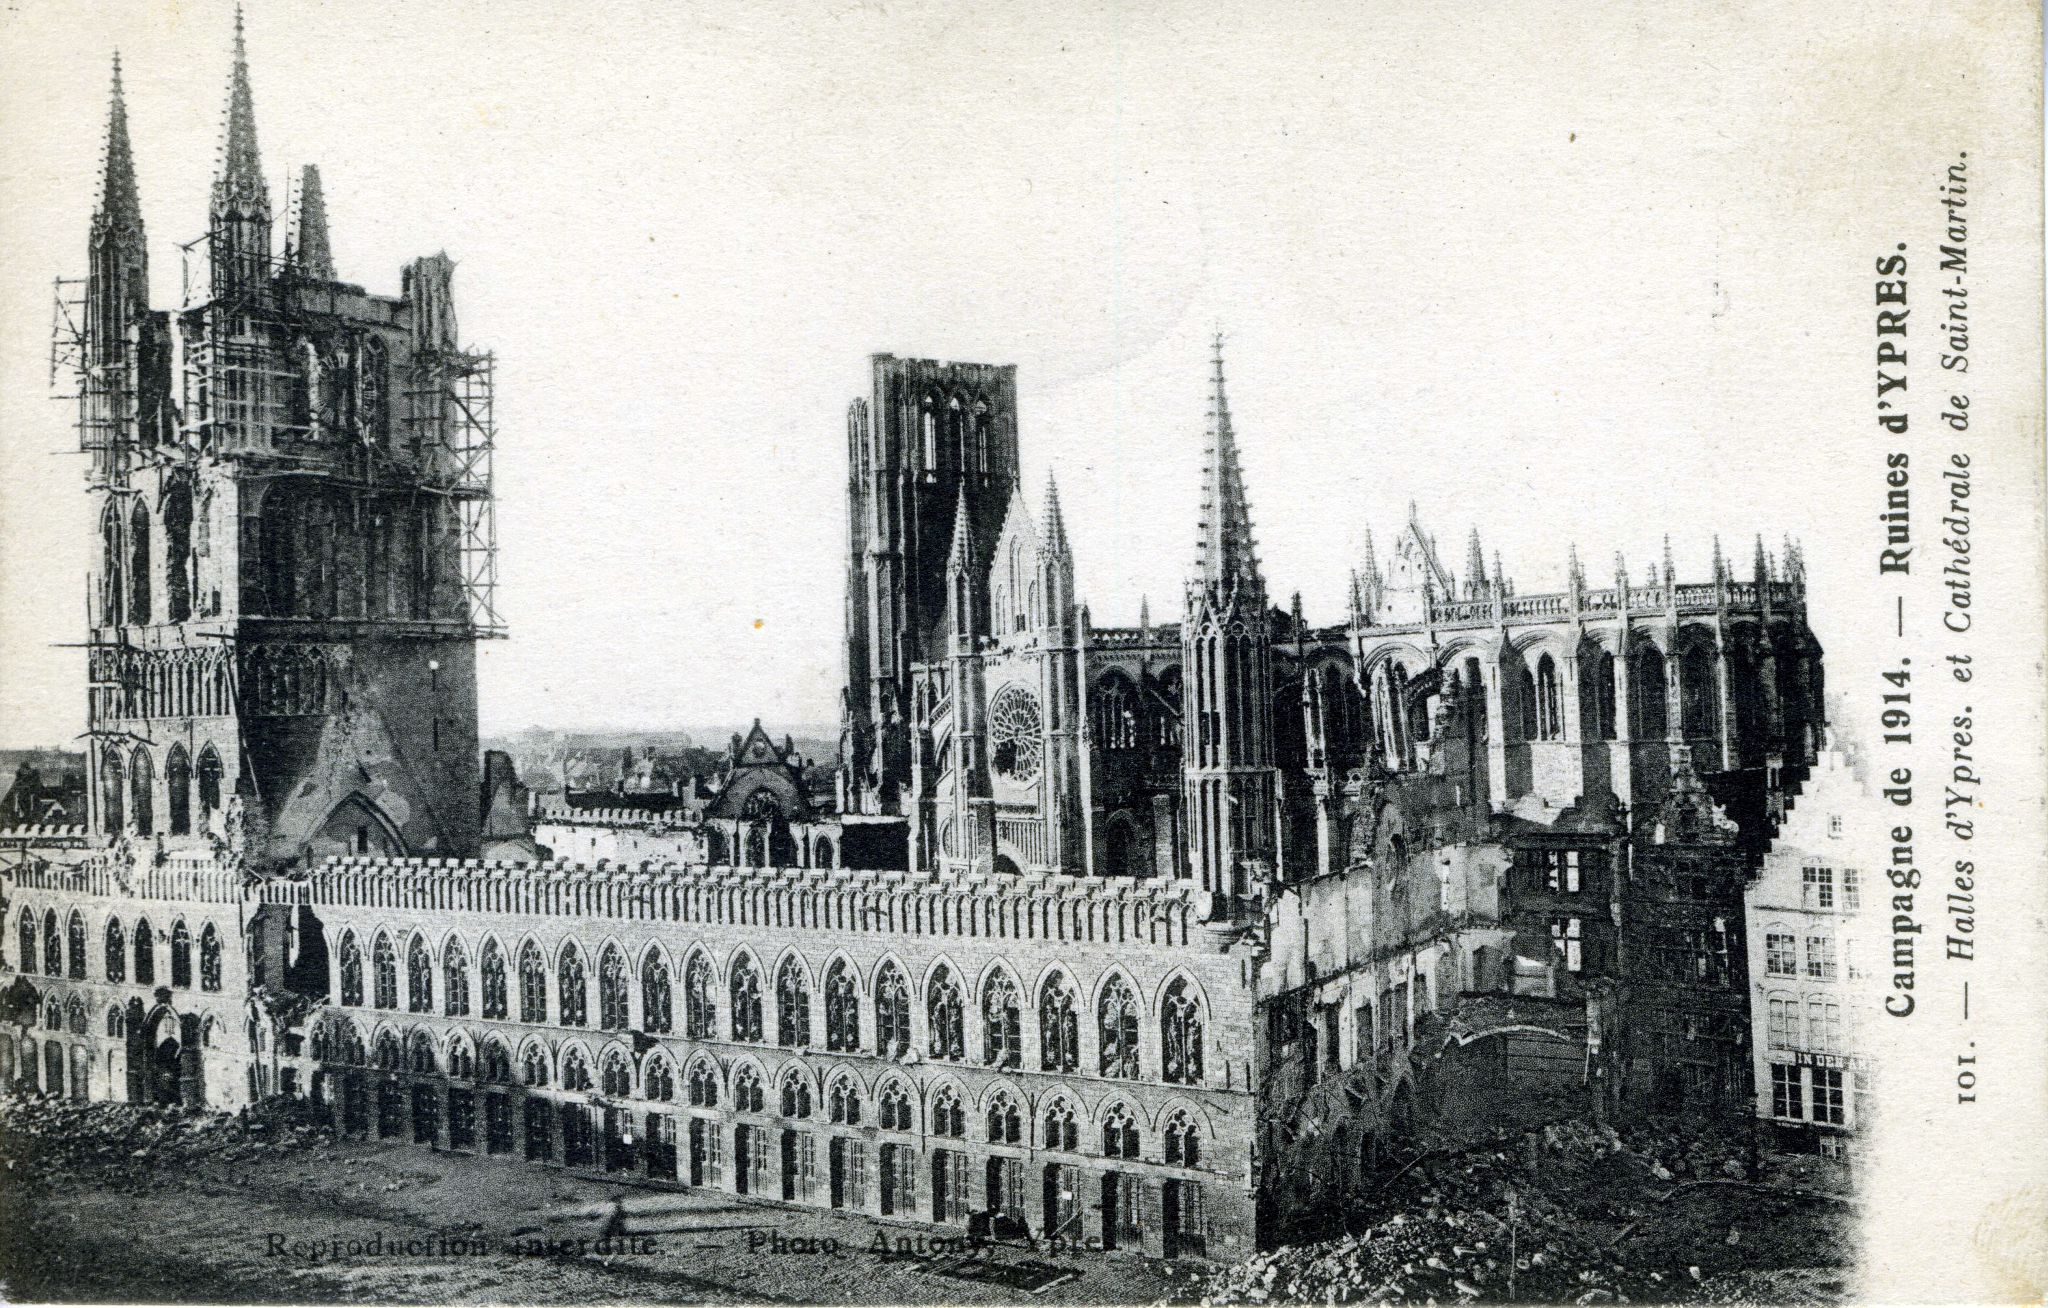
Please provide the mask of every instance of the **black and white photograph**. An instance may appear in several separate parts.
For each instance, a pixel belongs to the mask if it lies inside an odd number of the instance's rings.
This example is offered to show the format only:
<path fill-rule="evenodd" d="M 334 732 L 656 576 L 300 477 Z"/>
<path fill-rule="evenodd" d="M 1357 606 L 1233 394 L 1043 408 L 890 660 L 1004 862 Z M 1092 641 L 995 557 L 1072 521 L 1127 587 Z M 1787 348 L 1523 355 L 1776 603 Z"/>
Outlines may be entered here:
<path fill-rule="evenodd" d="M 1443 1304 L 2038 1302 L 2048 1293 L 2048 765 L 2044 765 L 2041 10 L 2037 3 L 1148 3 L 15 0 L 0 24 L 0 1297 L 14 1303 Z"/>

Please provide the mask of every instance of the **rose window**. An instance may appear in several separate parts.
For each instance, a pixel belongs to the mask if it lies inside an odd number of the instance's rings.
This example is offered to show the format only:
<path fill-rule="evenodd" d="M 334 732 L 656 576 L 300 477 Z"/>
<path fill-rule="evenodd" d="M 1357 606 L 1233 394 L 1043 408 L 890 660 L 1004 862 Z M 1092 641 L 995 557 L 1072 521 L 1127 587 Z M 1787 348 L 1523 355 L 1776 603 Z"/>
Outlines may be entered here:
<path fill-rule="evenodd" d="M 1037 699 L 1024 688 L 1013 685 L 1006 687 L 997 694 L 990 707 L 989 724 L 993 767 L 997 773 L 1018 782 L 1029 782 L 1039 774 L 1041 752 L 1042 719 Z"/>

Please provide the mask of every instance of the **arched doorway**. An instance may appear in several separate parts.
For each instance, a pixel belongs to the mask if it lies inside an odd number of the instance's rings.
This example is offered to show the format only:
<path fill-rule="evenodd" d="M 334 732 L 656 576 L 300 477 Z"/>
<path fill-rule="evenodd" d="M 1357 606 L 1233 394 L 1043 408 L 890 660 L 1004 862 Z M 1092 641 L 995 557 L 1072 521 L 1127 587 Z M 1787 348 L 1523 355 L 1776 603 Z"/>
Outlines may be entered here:
<path fill-rule="evenodd" d="M 142 1068 L 142 1101 L 163 1106 L 200 1106 L 205 1103 L 198 1020 L 195 1015 L 180 1016 L 167 1007 L 159 1007 L 139 1028 L 142 1033 L 138 1041 Z"/>

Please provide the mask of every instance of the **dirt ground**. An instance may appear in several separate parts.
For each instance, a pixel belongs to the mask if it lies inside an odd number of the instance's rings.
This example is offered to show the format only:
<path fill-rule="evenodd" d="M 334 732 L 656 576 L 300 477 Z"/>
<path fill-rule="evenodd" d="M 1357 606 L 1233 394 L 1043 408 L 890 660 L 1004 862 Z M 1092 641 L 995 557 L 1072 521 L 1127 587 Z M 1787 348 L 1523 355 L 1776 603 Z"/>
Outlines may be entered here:
<path fill-rule="evenodd" d="M 883 1256 L 868 1247 L 879 1231 L 892 1240 L 941 1239 L 942 1232 L 829 1213 L 746 1204 L 712 1194 L 652 1190 L 576 1178 L 510 1160 L 431 1152 L 404 1145 L 321 1140 L 309 1147 L 273 1150 L 258 1146 L 191 1151 L 172 1159 L 120 1157 L 54 1167 L 11 1146 L 0 1179 L 0 1287 L 7 1301 L 530 1303 L 1015 1303 L 1123 1303 L 1159 1301 L 1187 1282 L 1190 1273 L 1128 1255 L 933 1248 Z M 605 1242 L 615 1199 L 623 1211 L 622 1234 Z"/>

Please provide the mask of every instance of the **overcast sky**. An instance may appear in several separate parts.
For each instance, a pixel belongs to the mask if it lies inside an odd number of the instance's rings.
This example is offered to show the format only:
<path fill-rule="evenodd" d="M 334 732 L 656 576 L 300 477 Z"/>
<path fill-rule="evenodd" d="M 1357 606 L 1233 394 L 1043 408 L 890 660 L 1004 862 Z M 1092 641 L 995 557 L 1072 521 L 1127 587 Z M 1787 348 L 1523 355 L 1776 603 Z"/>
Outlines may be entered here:
<path fill-rule="evenodd" d="M 1474 521 L 1525 591 L 1559 585 L 1571 541 L 1599 579 L 1625 549 L 1638 576 L 1668 530 L 1686 576 L 1704 580 L 1716 531 L 1746 570 L 1753 534 L 1805 536 L 1820 594 L 1812 622 L 1830 648 L 1853 646 L 1860 617 L 1824 599 L 1869 553 L 1868 515 L 1839 505 L 1865 485 L 1868 393 L 1868 339 L 1869 257 L 1894 239 L 1900 197 L 1931 192 L 1939 157 L 1888 158 L 1883 143 L 1968 109 L 1974 86 L 1919 52 L 1903 59 L 1884 22 L 1792 20 L 1789 6 L 1723 4 L 1680 21 L 1665 5 L 1352 3 L 1222 7 L 1177 5 L 336 4 L 253 0 L 246 23 L 262 158 L 280 203 L 288 168 L 321 165 L 340 276 L 394 294 L 405 259 L 444 248 L 453 256 L 464 341 L 498 352 L 500 602 L 513 636 L 483 651 L 485 728 L 833 723 L 840 675 L 845 411 L 873 351 L 1018 364 L 1023 458 L 1034 504 L 1057 473 L 1084 595 L 1099 625 L 1175 616 L 1193 541 L 1208 332 L 1220 321 L 1261 556 L 1276 595 L 1300 589 L 1311 621 L 1334 621 L 1367 524 L 1391 536 L 1412 498 L 1455 560 Z M 197 3 L 19 3 L 0 15 L 0 462 L 0 745 L 68 741 L 81 730 L 88 510 L 67 407 L 44 399 L 50 278 L 82 273 L 113 50 L 121 49 L 158 306 L 180 297 L 178 244 L 201 234 L 228 70 L 231 8 Z"/>

